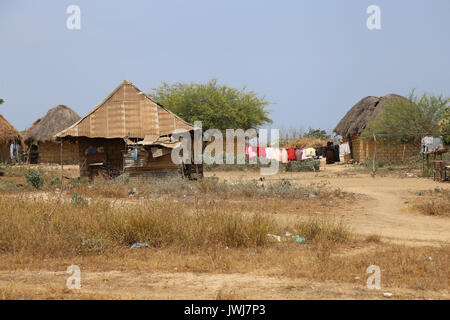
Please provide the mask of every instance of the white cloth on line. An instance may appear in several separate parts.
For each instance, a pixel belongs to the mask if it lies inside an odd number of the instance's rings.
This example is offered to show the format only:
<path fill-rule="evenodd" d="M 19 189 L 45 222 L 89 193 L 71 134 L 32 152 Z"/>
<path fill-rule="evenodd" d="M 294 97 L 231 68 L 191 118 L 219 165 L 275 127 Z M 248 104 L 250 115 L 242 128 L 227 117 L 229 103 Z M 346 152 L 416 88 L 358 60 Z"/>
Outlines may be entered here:
<path fill-rule="evenodd" d="M 339 145 L 339 151 L 340 155 L 346 155 L 351 153 L 349 143 L 347 142 L 344 143 Z"/>

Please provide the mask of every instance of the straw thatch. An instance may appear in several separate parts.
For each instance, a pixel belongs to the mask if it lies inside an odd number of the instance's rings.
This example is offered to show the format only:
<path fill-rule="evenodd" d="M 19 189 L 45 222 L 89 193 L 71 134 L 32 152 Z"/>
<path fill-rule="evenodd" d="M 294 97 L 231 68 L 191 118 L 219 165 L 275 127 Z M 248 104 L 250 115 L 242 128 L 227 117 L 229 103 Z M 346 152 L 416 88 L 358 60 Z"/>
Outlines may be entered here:
<path fill-rule="evenodd" d="M 0 116 L 0 143 L 16 143 L 22 141 L 22 137 L 19 131 L 12 126 L 1 114 Z"/>
<path fill-rule="evenodd" d="M 290 140 L 282 147 L 289 148 L 315 148 L 322 147 L 327 145 L 327 141 L 308 137 L 298 139 Z"/>
<path fill-rule="evenodd" d="M 80 116 L 74 111 L 68 107 L 63 105 L 59 105 L 49 110 L 45 116 L 35 121 L 31 127 L 27 131 L 25 137 L 25 143 L 36 142 L 41 142 L 54 141 L 53 136 L 60 131 L 69 127 L 79 120 Z"/>
<path fill-rule="evenodd" d="M 334 130 L 335 132 L 343 137 L 351 136 L 360 134 L 366 127 L 369 122 L 377 117 L 378 114 L 383 110 L 385 106 L 390 105 L 398 99 L 408 100 L 406 98 L 395 94 L 389 94 L 383 97 L 379 97 L 369 96 L 364 98 L 351 108 L 338 124 Z"/>

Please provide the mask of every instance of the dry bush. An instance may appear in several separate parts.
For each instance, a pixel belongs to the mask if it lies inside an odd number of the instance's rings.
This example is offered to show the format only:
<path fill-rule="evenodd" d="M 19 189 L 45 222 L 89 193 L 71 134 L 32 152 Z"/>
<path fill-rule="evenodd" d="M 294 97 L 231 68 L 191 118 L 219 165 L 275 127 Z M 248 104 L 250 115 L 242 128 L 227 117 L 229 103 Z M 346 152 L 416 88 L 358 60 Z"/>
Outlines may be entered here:
<path fill-rule="evenodd" d="M 450 216 L 450 202 L 442 199 L 428 199 L 416 203 L 412 206 L 420 212 L 426 215 L 439 216 Z"/>
<path fill-rule="evenodd" d="M 365 241 L 365 242 L 370 243 L 377 243 L 375 244 L 381 243 L 381 236 L 377 234 L 373 234 L 366 236 Z"/>
<path fill-rule="evenodd" d="M 312 218 L 301 222 L 294 225 L 294 232 L 297 233 L 308 240 L 317 243 L 323 244 L 325 243 L 329 246 L 332 244 L 340 244 L 345 243 L 352 240 L 352 231 L 349 226 L 340 221 L 332 219 L 320 218 Z"/>
<path fill-rule="evenodd" d="M 434 190 L 422 191 L 416 193 L 420 196 L 413 200 L 412 208 L 416 210 L 425 215 L 450 217 L 450 190 L 446 189 L 436 188 Z"/>

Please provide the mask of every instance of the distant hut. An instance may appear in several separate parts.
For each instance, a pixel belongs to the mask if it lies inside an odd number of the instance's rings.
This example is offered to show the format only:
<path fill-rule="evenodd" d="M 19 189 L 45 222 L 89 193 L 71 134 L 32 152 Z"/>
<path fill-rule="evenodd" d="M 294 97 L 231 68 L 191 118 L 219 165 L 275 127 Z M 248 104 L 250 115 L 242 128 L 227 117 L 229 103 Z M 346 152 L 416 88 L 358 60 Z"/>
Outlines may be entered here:
<path fill-rule="evenodd" d="M 69 107 L 62 105 L 58 105 L 58 106 L 51 108 L 43 118 L 37 119 L 29 129 L 28 128 L 25 134 L 25 142 L 27 146 L 27 151 L 30 164 L 31 163 L 61 163 L 61 145 L 54 140 L 53 136 L 62 130 L 69 127 L 81 118 L 79 115 Z M 64 164 L 74 164 L 78 163 L 78 149 L 75 143 L 67 143 L 63 145 L 62 160 Z"/>
<path fill-rule="evenodd" d="M 350 154 L 344 156 L 345 161 L 352 159 L 357 162 L 364 163 L 367 157 L 373 159 L 374 153 L 374 148 L 375 144 L 373 139 L 363 140 L 360 135 L 370 121 L 374 120 L 386 106 L 392 104 L 398 99 L 408 100 L 406 98 L 395 94 L 389 94 L 382 97 L 369 96 L 364 98 L 351 108 L 338 124 L 334 130 L 334 132 L 342 136 L 344 143 L 348 141 L 350 148 Z M 419 153 L 420 149 L 416 143 L 412 142 L 408 142 L 400 145 L 391 143 L 387 140 L 378 139 L 376 143 L 376 159 L 388 162 L 399 162 Z"/>
<path fill-rule="evenodd" d="M 170 139 L 173 132 L 177 130 L 189 131 L 192 137 L 194 127 L 176 115 L 154 101 L 130 82 L 125 80 L 85 116 L 68 128 L 55 135 L 57 140 L 77 142 L 79 152 L 80 176 L 92 178 L 97 176 L 114 177 L 127 172 L 132 180 L 143 181 L 161 177 L 181 175 L 185 176 L 195 172 L 199 178 L 202 174 L 200 166 L 188 166 L 174 164 L 171 159 L 171 150 L 178 145 Z"/>
<path fill-rule="evenodd" d="M 0 162 L 5 163 L 11 162 L 14 159 L 20 159 L 20 150 L 23 144 L 22 136 L 19 131 L 14 128 L 1 114 L 0 117 Z M 13 158 L 11 155 L 11 145 L 13 145 Z"/>

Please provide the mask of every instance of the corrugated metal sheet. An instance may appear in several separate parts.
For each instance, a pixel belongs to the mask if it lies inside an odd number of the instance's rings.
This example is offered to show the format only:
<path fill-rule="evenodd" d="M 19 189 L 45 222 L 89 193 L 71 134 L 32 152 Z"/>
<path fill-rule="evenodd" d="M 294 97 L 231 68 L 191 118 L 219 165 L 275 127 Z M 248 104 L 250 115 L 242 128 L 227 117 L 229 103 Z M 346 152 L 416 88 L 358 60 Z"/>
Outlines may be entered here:
<path fill-rule="evenodd" d="M 163 107 L 157 104 L 142 92 L 129 81 L 124 81 L 109 95 L 98 105 L 85 116 L 73 125 L 55 135 L 56 138 L 70 137 L 107 138 L 143 138 L 147 135 L 164 135 L 172 133 L 176 129 L 183 129 L 192 130 L 194 127 Z"/>

